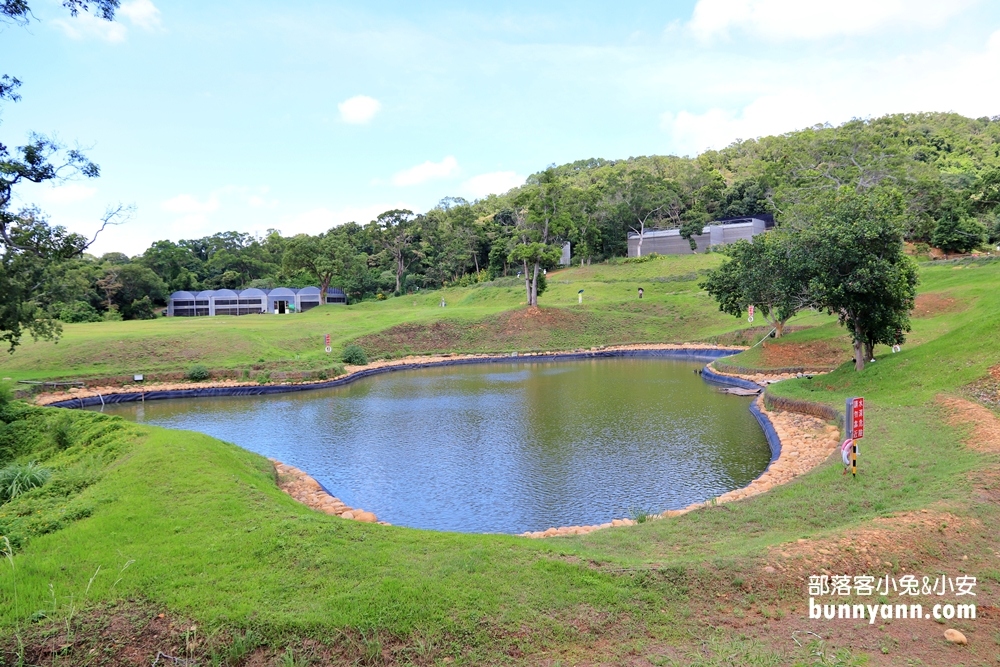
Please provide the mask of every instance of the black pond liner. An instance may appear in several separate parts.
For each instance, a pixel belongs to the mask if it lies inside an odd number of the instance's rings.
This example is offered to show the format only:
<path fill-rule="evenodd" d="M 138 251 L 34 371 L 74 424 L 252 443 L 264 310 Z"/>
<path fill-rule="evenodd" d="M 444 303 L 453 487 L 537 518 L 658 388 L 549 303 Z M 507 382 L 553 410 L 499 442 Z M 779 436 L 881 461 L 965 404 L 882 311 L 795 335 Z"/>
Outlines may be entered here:
<path fill-rule="evenodd" d="M 523 362 L 532 363 L 625 357 L 646 358 L 670 358 L 694 361 L 710 361 L 739 353 L 733 350 L 704 348 L 656 350 L 607 350 L 560 354 L 547 354 L 527 356 L 513 355 L 450 359 L 428 362 L 388 366 L 358 371 L 348 376 L 318 383 L 302 384 L 214 387 L 142 392 L 116 393 L 105 396 L 82 397 L 52 403 L 47 407 L 82 408 L 109 404 L 153 400 L 234 396 L 256 396 L 322 389 L 343 386 L 364 378 L 391 372 L 428 368 L 488 363 Z M 771 451 L 771 464 L 778 459 L 781 449 L 780 441 L 772 424 L 752 401 L 749 408 L 763 430 Z M 753 382 L 716 373 L 707 366 L 700 371 L 701 378 L 711 384 L 760 390 L 761 386 Z"/>

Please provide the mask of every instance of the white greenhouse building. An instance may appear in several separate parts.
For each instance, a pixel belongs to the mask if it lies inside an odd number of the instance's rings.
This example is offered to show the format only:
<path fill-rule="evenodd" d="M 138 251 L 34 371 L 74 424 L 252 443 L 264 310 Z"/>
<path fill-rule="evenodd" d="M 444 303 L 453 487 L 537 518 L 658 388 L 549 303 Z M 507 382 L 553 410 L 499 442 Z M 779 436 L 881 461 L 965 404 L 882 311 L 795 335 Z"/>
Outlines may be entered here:
<path fill-rule="evenodd" d="M 173 292 L 168 300 L 167 315 L 179 317 L 262 314 L 266 313 L 281 314 L 295 312 L 303 312 L 320 305 L 320 289 L 315 287 L 306 287 L 298 289 L 280 287 L 269 290 L 250 288 L 238 292 L 226 289 L 200 291 L 196 293 L 184 291 Z M 346 295 L 341 289 L 331 287 L 327 290 L 326 304 L 346 304 Z"/>

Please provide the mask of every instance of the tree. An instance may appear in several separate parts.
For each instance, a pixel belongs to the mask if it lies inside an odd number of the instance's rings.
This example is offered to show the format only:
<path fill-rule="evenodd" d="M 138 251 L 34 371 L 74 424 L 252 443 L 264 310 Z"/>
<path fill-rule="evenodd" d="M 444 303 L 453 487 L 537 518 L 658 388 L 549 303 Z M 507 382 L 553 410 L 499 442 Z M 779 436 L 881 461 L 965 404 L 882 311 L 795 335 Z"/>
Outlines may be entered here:
<path fill-rule="evenodd" d="M 12 353 L 19 343 L 23 332 L 28 331 L 36 338 L 52 339 L 60 333 L 59 323 L 51 318 L 46 309 L 53 291 L 53 267 L 81 252 L 87 242 L 82 236 L 69 233 L 63 227 L 52 227 L 37 210 L 28 210 L 16 215 L 9 215 L 0 210 L 10 223 L 6 230 L 10 243 L 0 243 L 0 337 L 8 346 L 8 351 Z"/>
<path fill-rule="evenodd" d="M 978 247 L 987 241 L 988 236 L 986 227 L 977 220 L 967 215 L 958 213 L 941 218 L 935 227 L 931 237 L 931 244 L 947 253 L 965 253 Z"/>
<path fill-rule="evenodd" d="M 396 209 L 385 212 L 379 215 L 374 222 L 380 233 L 382 246 L 389 255 L 393 263 L 393 269 L 395 273 L 395 294 L 401 294 L 402 277 L 412 259 L 411 245 L 414 240 L 414 229 L 413 222 L 415 217 L 411 210 Z"/>
<path fill-rule="evenodd" d="M 787 320 L 809 303 L 801 273 L 792 264 L 790 256 L 790 239 L 779 232 L 775 231 L 754 236 L 750 241 L 740 240 L 724 248 L 723 252 L 729 260 L 711 271 L 701 286 L 719 303 L 720 311 L 742 318 L 750 305 L 775 329 L 775 337 L 780 337 Z"/>
<path fill-rule="evenodd" d="M 638 234 L 638 244 L 637 255 L 641 256 L 645 227 L 668 217 L 668 209 L 672 204 L 676 207 L 678 196 L 676 188 L 668 181 L 647 170 L 635 168 L 624 168 L 615 175 L 613 186 L 618 207 L 632 232 Z"/>
<path fill-rule="evenodd" d="M 828 199 L 822 209 L 826 214 L 797 235 L 791 261 L 807 276 L 809 297 L 815 306 L 835 315 L 852 335 L 856 370 L 862 371 L 876 344 L 899 345 L 910 328 L 909 314 L 914 304 L 917 269 L 913 261 L 903 251 L 903 197 L 895 189 L 875 188 L 860 194 L 851 188 L 844 188 Z"/>
<path fill-rule="evenodd" d="M 548 169 L 530 180 L 528 185 L 521 191 L 518 202 L 520 207 L 503 212 L 505 223 L 515 228 L 515 242 L 508 259 L 521 263 L 525 280 L 527 307 L 536 307 L 539 293 L 539 278 L 541 270 L 555 265 L 561 255 L 561 244 L 556 243 L 564 234 L 570 223 L 568 203 L 565 199 L 565 185 L 561 183 L 554 169 Z"/>
<path fill-rule="evenodd" d="M 53 264 L 81 254 L 97 237 L 88 242 L 81 236 L 67 233 L 64 228 L 50 226 L 36 210 L 11 211 L 10 206 L 15 188 L 24 182 L 39 183 L 61 180 L 73 175 L 97 177 L 100 169 L 78 150 L 65 150 L 57 142 L 33 133 L 27 143 L 12 150 L 0 142 L 0 254 L 0 339 L 8 343 L 10 353 L 16 347 L 25 328 L 35 336 L 51 339 L 58 335 L 60 327 L 39 305 L 45 297 L 44 288 Z M 112 20 L 120 0 L 64 0 L 63 4 L 74 16 L 80 11 L 92 11 L 102 19 Z M 26 25 L 32 17 L 28 0 L 0 0 L 0 22 Z M 18 102 L 20 98 L 17 91 L 22 82 L 12 75 L 4 74 L 0 78 L 0 101 Z M 128 210 L 121 206 L 108 210 L 98 233 Z"/>
<path fill-rule="evenodd" d="M 320 303 L 325 304 L 329 288 L 333 280 L 346 274 L 353 268 L 355 252 L 345 234 L 334 229 L 314 237 L 303 234 L 297 235 L 286 242 L 282 264 L 285 271 L 294 272 L 305 270 L 319 283 L 320 295 Z"/>

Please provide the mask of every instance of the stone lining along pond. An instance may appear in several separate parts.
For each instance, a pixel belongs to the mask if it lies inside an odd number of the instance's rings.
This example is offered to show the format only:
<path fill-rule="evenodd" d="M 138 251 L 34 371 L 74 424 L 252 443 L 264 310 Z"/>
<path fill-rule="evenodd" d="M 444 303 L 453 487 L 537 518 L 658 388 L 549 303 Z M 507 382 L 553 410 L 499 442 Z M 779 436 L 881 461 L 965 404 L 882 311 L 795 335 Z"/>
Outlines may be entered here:
<path fill-rule="evenodd" d="M 556 526 L 600 524 L 641 511 L 659 512 L 688 506 L 747 484 L 766 470 L 772 454 L 762 430 L 748 409 L 751 398 L 724 395 L 697 374 L 704 361 L 627 357 L 547 362 L 518 361 L 426 368 L 368 377 L 343 387 L 278 395 L 187 399 L 110 404 L 103 411 L 143 423 L 202 432 L 304 470 L 350 507 L 362 507 L 394 525 L 450 531 L 520 533 Z"/>

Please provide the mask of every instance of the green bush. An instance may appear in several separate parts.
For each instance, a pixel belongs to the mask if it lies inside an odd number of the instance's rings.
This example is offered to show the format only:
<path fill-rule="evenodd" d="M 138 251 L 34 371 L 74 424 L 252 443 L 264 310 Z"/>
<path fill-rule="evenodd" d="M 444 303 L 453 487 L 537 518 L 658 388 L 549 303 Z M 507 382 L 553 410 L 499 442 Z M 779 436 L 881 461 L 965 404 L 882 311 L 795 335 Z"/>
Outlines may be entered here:
<path fill-rule="evenodd" d="M 60 449 L 67 449 L 73 444 L 74 440 L 71 430 L 73 425 L 73 420 L 70 414 L 62 414 L 53 420 L 50 433 L 54 444 Z"/>
<path fill-rule="evenodd" d="M 42 486 L 49 480 L 51 473 L 48 469 L 40 467 L 34 461 L 26 464 L 12 464 L 0 470 L 0 504 L 5 503 L 34 488 Z"/>
<path fill-rule="evenodd" d="M 258 375 L 256 379 L 257 383 L 262 385 L 270 382 L 271 376 L 270 371 L 266 372 L 263 372 Z"/>
<path fill-rule="evenodd" d="M 341 360 L 346 364 L 363 366 L 369 363 L 367 355 L 360 346 L 353 344 L 348 346 L 342 351 Z"/>
<path fill-rule="evenodd" d="M 189 380 L 197 382 L 205 381 L 209 379 L 211 375 L 206 366 L 200 364 L 196 364 L 189 369 L 186 376 Z"/>

